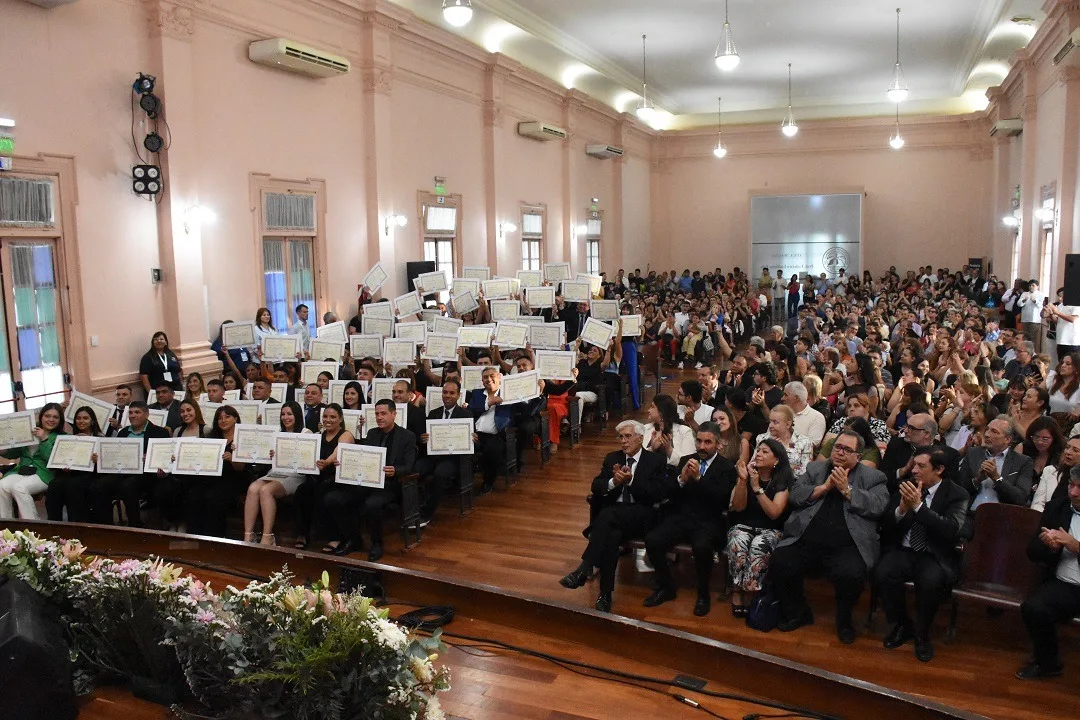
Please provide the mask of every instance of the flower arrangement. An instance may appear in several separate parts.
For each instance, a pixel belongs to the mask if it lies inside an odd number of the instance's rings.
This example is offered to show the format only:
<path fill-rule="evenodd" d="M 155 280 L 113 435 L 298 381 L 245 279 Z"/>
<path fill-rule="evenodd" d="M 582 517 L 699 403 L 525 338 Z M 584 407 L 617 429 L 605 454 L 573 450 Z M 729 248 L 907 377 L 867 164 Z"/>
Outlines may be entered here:
<path fill-rule="evenodd" d="M 434 666 L 440 639 L 411 637 L 361 593 L 333 593 L 327 572 L 310 587 L 295 585 L 287 568 L 264 582 L 252 582 L 240 590 L 231 586 L 219 593 L 176 566 L 157 560 L 84 559 L 85 548 L 77 541 L 41 538 L 30 532 L 0 531 L 0 574 L 22 579 L 59 609 L 70 645 L 79 691 L 86 692 L 100 681 L 147 676 L 161 684 L 185 687 L 199 704 L 197 717 L 217 719 L 258 717 L 309 720 L 364 718 L 383 720 L 443 720 L 437 694 L 449 688 L 449 671 Z M 188 713 L 181 707 L 173 706 L 182 717 Z"/>

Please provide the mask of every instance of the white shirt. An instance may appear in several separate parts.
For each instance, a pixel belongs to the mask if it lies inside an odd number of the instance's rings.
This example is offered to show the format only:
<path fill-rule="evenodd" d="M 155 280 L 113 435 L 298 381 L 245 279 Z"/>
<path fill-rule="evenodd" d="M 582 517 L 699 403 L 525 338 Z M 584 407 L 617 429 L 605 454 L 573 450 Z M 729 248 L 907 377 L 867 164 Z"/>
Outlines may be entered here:
<path fill-rule="evenodd" d="M 1043 512 L 1047 503 L 1053 495 L 1062 478 L 1057 467 L 1048 464 L 1044 468 L 1042 472 L 1030 506 L 1032 509 Z M 1068 482 L 1067 476 L 1064 481 Z"/>
<path fill-rule="evenodd" d="M 642 448 L 634 455 L 629 457 L 634 461 L 630 466 L 631 477 L 624 485 L 625 488 L 632 484 L 634 478 L 642 455 Z M 608 491 L 614 490 L 615 486 L 614 478 L 611 478 L 608 483 Z M 616 501 L 619 502 L 623 502 L 623 496 L 621 492 Z"/>
<path fill-rule="evenodd" d="M 1060 318 L 1057 319 L 1057 330 L 1056 332 L 1058 345 L 1075 346 L 1080 340 L 1080 307 L 1076 306 L 1071 306 L 1061 305 L 1057 308 L 1063 313 L 1074 316 L 1076 319 L 1072 322 L 1068 322 Z"/>
<path fill-rule="evenodd" d="M 498 405 L 489 405 L 487 410 L 475 420 L 475 429 L 477 433 L 495 434 L 498 432 L 496 427 L 495 416 Z M 485 402 L 488 402 L 488 397 L 485 390 Z M 500 396 L 500 392 L 496 391 L 496 396 Z"/>
<path fill-rule="evenodd" d="M 1046 298 L 1045 294 L 1039 291 L 1034 292 L 1026 292 L 1021 294 L 1018 303 L 1021 308 L 1021 321 L 1025 323 L 1042 323 L 1040 311 Z"/>
<path fill-rule="evenodd" d="M 289 334 L 292 335 L 298 335 L 301 339 L 301 346 L 302 350 L 306 350 L 310 344 L 311 334 L 309 324 L 298 321 L 290 327 Z"/>
<path fill-rule="evenodd" d="M 1074 585 L 1080 585 L 1080 562 L 1078 562 L 1078 556 L 1066 549 L 1063 549 L 1057 568 L 1056 577 L 1060 581 Z M 1080 515 L 1073 511 L 1069 532 L 1072 537 L 1080 539 Z"/>
<path fill-rule="evenodd" d="M 677 466 L 682 457 L 696 453 L 694 433 L 685 424 L 676 424 L 672 429 L 672 453 L 667 459 L 667 465 Z M 653 428 L 646 437 L 645 444 L 650 447 L 659 431 Z"/>
<path fill-rule="evenodd" d="M 928 489 L 928 493 L 926 499 L 918 504 L 911 512 L 916 513 L 922 508 L 923 504 L 931 504 L 934 496 L 941 483 L 939 482 L 932 487 Z M 910 539 L 911 529 L 909 528 L 902 541 L 902 546 L 911 548 Z M 899 506 L 896 511 L 896 517 L 898 520 L 906 515 L 900 512 Z"/>
<path fill-rule="evenodd" d="M 794 429 L 795 433 L 808 437 L 815 446 L 820 445 L 827 429 L 824 416 L 818 411 L 806 404 L 802 410 L 794 414 Z"/>
<path fill-rule="evenodd" d="M 1051 413 L 1060 412 L 1070 413 L 1080 405 L 1080 386 L 1071 395 L 1067 396 L 1063 393 L 1064 387 L 1049 395 L 1049 410 Z M 1049 371 L 1046 378 L 1046 387 L 1048 391 L 1053 387 L 1056 379 L 1056 375 L 1055 371 Z"/>
<path fill-rule="evenodd" d="M 710 421 L 714 408 L 710 405 L 702 403 L 694 413 L 693 416 L 694 421 L 699 425 L 706 422 Z"/>

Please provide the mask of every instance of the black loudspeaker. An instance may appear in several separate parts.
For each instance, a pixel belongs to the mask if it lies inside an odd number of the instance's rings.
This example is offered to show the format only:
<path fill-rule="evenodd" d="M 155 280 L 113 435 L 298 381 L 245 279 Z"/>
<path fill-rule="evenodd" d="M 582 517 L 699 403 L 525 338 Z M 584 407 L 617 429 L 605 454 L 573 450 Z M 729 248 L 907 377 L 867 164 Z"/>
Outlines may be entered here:
<path fill-rule="evenodd" d="M 1067 254 L 1066 258 L 1064 276 L 1064 296 L 1063 301 L 1065 305 L 1076 306 L 1080 305 L 1080 254 Z M 1053 288 L 1047 288 L 1043 291 L 1052 298 Z"/>
<path fill-rule="evenodd" d="M 410 291 L 415 290 L 415 281 L 418 276 L 425 273 L 433 272 L 437 269 L 435 262 L 429 261 L 406 262 L 407 286 Z"/>
<path fill-rule="evenodd" d="M 41 720 L 74 720 L 78 713 L 69 654 L 56 613 L 41 596 L 21 580 L 10 580 L 0 586 L 0 719 Z"/>

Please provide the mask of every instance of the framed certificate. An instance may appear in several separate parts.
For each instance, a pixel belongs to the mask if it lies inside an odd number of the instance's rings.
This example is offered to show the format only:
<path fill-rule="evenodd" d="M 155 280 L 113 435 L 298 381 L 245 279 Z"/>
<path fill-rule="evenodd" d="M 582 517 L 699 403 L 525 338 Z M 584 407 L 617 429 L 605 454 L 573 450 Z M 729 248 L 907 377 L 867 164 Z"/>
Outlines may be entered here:
<path fill-rule="evenodd" d="M 99 438 L 98 443 L 98 466 L 97 471 L 102 474 L 119 474 L 136 475 L 143 472 L 143 449 L 142 440 L 138 438 Z"/>
<path fill-rule="evenodd" d="M 509 297 L 511 294 L 511 287 L 510 282 L 506 279 L 496 279 L 492 280 L 487 280 L 482 283 L 482 287 L 483 293 L 486 299 L 490 300 Z"/>
<path fill-rule="evenodd" d="M 221 326 L 222 346 L 230 348 L 235 348 L 248 347 L 256 345 L 255 334 L 255 327 L 254 322 L 242 322 L 226 323 Z"/>
<path fill-rule="evenodd" d="M 483 389 L 482 374 L 485 366 L 461 366 L 462 388 L 463 393 L 474 390 Z"/>
<path fill-rule="evenodd" d="M 262 408 L 262 402 L 257 400 L 248 400 L 246 401 L 238 401 L 227 403 L 227 405 L 233 407 L 240 416 L 240 423 L 253 425 L 257 424 L 259 415 Z"/>
<path fill-rule="evenodd" d="M 472 419 L 468 418 L 460 419 L 438 420 L 427 420 L 427 427 L 428 440 L 427 449 L 428 455 L 470 455 L 474 452 L 472 435 L 474 428 Z"/>
<path fill-rule="evenodd" d="M 331 381 L 328 389 L 324 395 L 324 402 L 328 404 L 335 404 L 344 405 L 344 390 L 346 385 L 353 381 L 339 380 Z"/>
<path fill-rule="evenodd" d="M 344 322 L 339 320 L 339 321 L 324 325 L 316 329 L 316 337 L 321 340 L 345 343 L 348 339 L 348 332 Z"/>
<path fill-rule="evenodd" d="M 615 329 L 610 325 L 590 317 L 587 321 L 580 335 L 582 342 L 591 344 L 597 346 L 603 350 L 607 348 L 609 342 L 614 335 Z"/>
<path fill-rule="evenodd" d="M 520 301 L 511 299 L 503 300 L 490 300 L 489 305 L 492 320 L 497 322 L 501 320 L 512 320 L 520 315 Z"/>
<path fill-rule="evenodd" d="M 537 370 L 503 376 L 500 392 L 503 402 L 509 404 L 529 401 L 540 395 L 539 378 Z"/>
<path fill-rule="evenodd" d="M 491 345 L 492 332 L 491 328 L 476 326 L 464 326 L 458 329 L 458 345 L 461 347 L 477 347 L 486 348 Z"/>
<path fill-rule="evenodd" d="M 316 474 L 320 472 L 316 464 L 320 457 L 321 441 L 322 437 L 321 433 L 308 434 L 296 433 L 279 433 L 275 436 L 274 445 L 274 457 L 272 463 L 272 470 L 290 470 L 295 473 L 310 474 Z"/>
<path fill-rule="evenodd" d="M 372 404 L 382 399 L 393 400 L 393 391 L 394 385 L 400 380 L 396 378 L 377 378 L 372 381 L 371 396 L 370 400 Z"/>
<path fill-rule="evenodd" d="M 311 338 L 308 350 L 310 358 L 321 361 L 331 360 L 337 363 L 340 363 L 344 354 L 345 346 L 345 342 L 341 341 L 331 341 L 320 338 Z"/>
<path fill-rule="evenodd" d="M 316 383 L 319 375 L 324 372 L 330 373 L 332 379 L 337 379 L 340 366 L 340 362 L 311 361 L 301 363 L 301 380 L 304 385 Z"/>
<path fill-rule="evenodd" d="M 564 280 L 561 285 L 563 298 L 567 302 L 588 302 L 591 298 L 591 291 L 588 281 L 578 281 Z"/>
<path fill-rule="evenodd" d="M 429 333 L 421 355 L 425 359 L 440 362 L 456 361 L 458 356 L 457 350 L 458 344 L 458 334 L 454 333 Z"/>
<path fill-rule="evenodd" d="M 421 313 L 421 317 L 425 324 L 428 331 L 431 332 L 435 330 L 435 322 L 438 317 L 442 317 L 438 309 L 430 308 L 424 308 Z"/>
<path fill-rule="evenodd" d="M 531 287 L 538 287 L 543 285 L 543 271 L 521 270 L 516 271 L 516 277 L 522 287 L 528 288 Z"/>
<path fill-rule="evenodd" d="M 235 389 L 233 390 L 225 390 L 223 393 L 224 402 L 237 401 L 241 399 L 241 389 Z M 201 408 L 204 402 L 205 403 L 209 401 L 207 393 L 201 393 L 197 401 L 200 405 Z"/>
<path fill-rule="evenodd" d="M 368 272 L 364 277 L 362 283 L 373 295 L 379 290 L 388 278 L 387 274 L 383 269 L 380 263 L 376 263 Z"/>
<path fill-rule="evenodd" d="M 234 449 L 233 456 L 234 460 L 259 464 L 272 464 L 271 452 L 274 447 L 274 440 L 280 424 L 272 425 L 257 425 L 239 424 L 235 426 L 234 439 Z"/>
<path fill-rule="evenodd" d="M 471 292 L 475 298 L 479 295 L 481 280 L 474 278 L 453 278 L 450 291 L 452 296 L 460 295 L 465 292 Z"/>
<path fill-rule="evenodd" d="M 82 406 L 89 406 L 96 417 L 99 425 L 103 432 L 108 428 L 108 421 L 117 409 L 115 405 L 106 401 L 76 391 L 70 396 L 64 418 L 68 423 L 73 423 L 75 414 Z"/>
<path fill-rule="evenodd" d="M 396 317 L 400 319 L 414 315 L 419 315 L 423 306 L 421 296 L 414 291 L 397 297 L 393 302 Z"/>
<path fill-rule="evenodd" d="M 425 409 L 429 412 L 443 407 L 442 394 L 442 386 L 431 385 L 426 389 L 425 396 Z"/>
<path fill-rule="evenodd" d="M 486 266 L 467 266 L 463 268 L 463 278 L 470 279 L 482 282 L 490 279 L 491 275 L 490 268 Z"/>
<path fill-rule="evenodd" d="M 372 403 L 363 405 L 360 412 L 363 414 L 363 435 L 365 438 L 372 428 L 377 427 L 375 415 L 376 404 Z M 408 408 L 407 404 L 401 403 L 396 403 L 395 426 L 404 428 L 407 421 L 407 412 Z"/>
<path fill-rule="evenodd" d="M 452 333 L 456 335 L 458 328 L 462 327 L 464 323 L 461 319 L 450 317 L 439 316 L 435 318 L 432 329 L 433 332 L 440 333 Z"/>
<path fill-rule="evenodd" d="M 417 344 L 415 340 L 401 339 L 388 339 L 384 339 L 382 355 L 384 364 L 388 364 L 396 367 L 400 367 L 412 365 L 415 361 Z"/>
<path fill-rule="evenodd" d="M 603 278 L 599 275 L 582 273 L 578 273 L 575 279 L 579 281 L 587 281 L 590 285 L 590 293 L 593 295 L 597 295 L 602 290 Z"/>
<path fill-rule="evenodd" d="M 224 439 L 184 438 L 176 438 L 176 459 L 174 469 L 174 473 L 185 475 L 218 476 L 222 475 L 223 463 L 223 455 L 226 449 L 227 443 Z"/>
<path fill-rule="evenodd" d="M 565 334 L 564 325 L 563 320 L 556 323 L 533 324 L 529 328 L 529 344 L 535 349 L 559 350 L 563 347 Z"/>
<path fill-rule="evenodd" d="M 575 381 L 573 370 L 576 365 L 576 351 L 559 351 L 537 350 L 535 354 L 536 371 L 541 379 L 566 380 Z"/>
<path fill-rule="evenodd" d="M 366 358 L 377 358 L 381 356 L 383 335 L 379 334 L 361 334 L 350 336 L 350 353 L 355 360 L 360 360 Z"/>
<path fill-rule="evenodd" d="M 262 337 L 262 360 L 272 362 L 295 361 L 301 349 L 299 336 L 289 335 L 267 335 Z"/>
<path fill-rule="evenodd" d="M 571 280 L 572 278 L 570 263 L 544 263 L 543 270 L 544 280 L 554 283 Z"/>
<path fill-rule="evenodd" d="M 521 287 L 520 281 L 516 278 L 505 278 L 497 275 L 495 279 L 505 279 L 509 282 L 510 286 L 510 295 L 516 296 L 520 293 Z"/>
<path fill-rule="evenodd" d="M 260 412 L 260 418 L 262 426 L 276 429 L 280 429 L 280 417 L 282 406 L 282 402 L 262 402 Z"/>
<path fill-rule="evenodd" d="M 521 315 L 514 319 L 515 322 L 532 325 L 539 325 L 545 323 L 543 316 L 535 315 Z"/>
<path fill-rule="evenodd" d="M 288 391 L 288 383 L 271 383 L 270 397 L 276 400 L 280 403 L 284 402 Z M 239 398 L 235 399 L 239 401 Z"/>
<path fill-rule="evenodd" d="M 343 409 L 342 428 L 353 433 L 354 437 L 363 437 L 363 427 L 362 422 L 364 415 L 363 410 Z"/>
<path fill-rule="evenodd" d="M 422 291 L 424 295 L 435 293 L 448 291 L 446 275 L 444 271 L 435 271 L 418 275 L 415 282 L 417 289 Z"/>
<path fill-rule="evenodd" d="M 526 301 L 530 308 L 536 309 L 547 308 L 555 305 L 555 288 L 550 286 L 541 286 L 537 287 L 531 286 L 526 286 L 525 291 L 526 297 Z"/>
<path fill-rule="evenodd" d="M 362 317 L 367 317 L 387 319 L 393 319 L 393 310 L 389 300 L 385 300 L 375 303 L 370 303 L 362 306 Z"/>
<path fill-rule="evenodd" d="M 217 409 L 227 403 L 214 403 L 207 400 L 207 401 L 199 403 L 204 419 L 206 425 L 210 426 Z M 125 425 L 129 424 L 126 411 L 121 425 Z"/>
<path fill-rule="evenodd" d="M 590 305 L 590 315 L 598 320 L 605 321 L 613 321 L 619 318 L 619 302 L 616 300 L 593 300 Z"/>
<path fill-rule="evenodd" d="M 176 438 L 150 438 L 148 442 L 143 468 L 143 472 L 154 473 L 159 470 L 166 473 L 172 473 L 174 469 L 177 442 Z"/>
<path fill-rule="evenodd" d="M 527 344 L 529 328 L 529 325 L 518 323 L 499 321 L 497 325 L 492 344 L 504 348 L 523 348 Z"/>
<path fill-rule="evenodd" d="M 472 312 L 478 309 L 479 305 L 476 299 L 477 295 L 470 291 L 466 291 L 461 294 L 454 295 L 451 302 L 455 313 L 462 315 Z"/>
<path fill-rule="evenodd" d="M 642 315 L 624 315 L 619 318 L 622 322 L 622 337 L 637 337 L 641 334 L 642 328 Z"/>
<path fill-rule="evenodd" d="M 148 416 L 149 422 L 160 427 L 165 427 L 168 419 L 168 411 L 160 409 L 148 409 Z"/>
<path fill-rule="evenodd" d="M 366 315 L 361 320 L 361 329 L 363 335 L 377 335 L 384 338 L 392 335 L 394 319 L 370 317 Z"/>
<path fill-rule="evenodd" d="M 98 438 L 91 436 L 65 435 L 58 435 L 55 439 L 47 465 L 51 469 L 79 470 L 89 472 L 94 470 L 93 456 L 96 452 Z"/>
<path fill-rule="evenodd" d="M 418 344 L 423 344 L 425 340 L 427 331 L 427 324 L 423 321 L 418 321 L 414 322 L 400 322 L 395 325 L 394 332 L 395 339 L 406 339 L 415 341 Z"/>
<path fill-rule="evenodd" d="M 345 484 L 357 485 L 363 487 L 381 489 L 385 487 L 385 472 L 386 448 L 351 444 L 338 445 L 338 464 L 336 468 L 335 482 Z"/>

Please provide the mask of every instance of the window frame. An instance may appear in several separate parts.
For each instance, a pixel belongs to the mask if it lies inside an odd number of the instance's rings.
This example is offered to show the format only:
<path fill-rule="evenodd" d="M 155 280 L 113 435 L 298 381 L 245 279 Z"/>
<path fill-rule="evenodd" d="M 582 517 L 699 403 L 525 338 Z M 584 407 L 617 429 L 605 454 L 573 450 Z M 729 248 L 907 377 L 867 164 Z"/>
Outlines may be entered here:
<path fill-rule="evenodd" d="M 522 270 L 542 271 L 545 260 L 545 247 L 547 236 L 547 209 L 545 204 L 522 204 L 520 209 L 521 247 L 520 266 Z M 526 226 L 525 219 L 526 215 L 535 215 L 540 217 L 540 234 L 526 234 Z M 534 244 L 537 251 L 534 259 L 532 250 Z M 535 260 L 535 267 L 531 266 Z M 527 259 L 531 262 L 526 264 Z"/>
<path fill-rule="evenodd" d="M 463 267 L 462 248 L 461 240 L 462 232 L 463 200 L 461 194 L 447 194 L 439 195 L 435 193 L 424 191 L 417 191 L 417 208 L 419 247 L 419 255 L 426 258 L 426 240 L 451 240 L 452 262 L 451 276 L 448 280 L 448 286 L 454 277 L 459 277 Z M 426 226 L 426 210 L 427 206 L 452 208 L 456 209 L 455 218 L 455 228 L 452 234 L 436 232 L 429 233 Z"/>
<path fill-rule="evenodd" d="M 589 274 L 599 275 L 602 268 L 603 211 L 595 210 L 590 208 L 586 210 L 586 218 L 585 225 L 587 229 L 583 237 L 584 245 L 583 249 L 585 261 L 585 272 Z M 594 221 L 600 224 L 600 232 L 595 234 L 588 231 L 590 221 Z M 595 245 L 596 249 L 596 259 L 595 266 L 590 267 L 590 261 L 591 255 L 589 251 L 591 245 Z"/>

